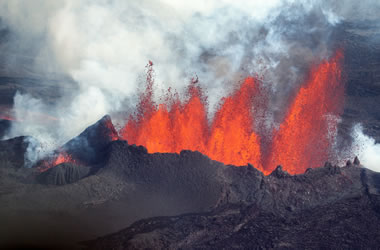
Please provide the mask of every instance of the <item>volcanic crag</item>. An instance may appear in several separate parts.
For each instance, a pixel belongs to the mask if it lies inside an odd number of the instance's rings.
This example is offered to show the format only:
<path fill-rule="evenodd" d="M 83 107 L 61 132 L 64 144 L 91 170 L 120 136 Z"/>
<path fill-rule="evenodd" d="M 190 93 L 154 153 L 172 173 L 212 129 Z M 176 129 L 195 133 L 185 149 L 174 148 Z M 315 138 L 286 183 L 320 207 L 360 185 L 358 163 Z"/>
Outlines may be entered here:
<path fill-rule="evenodd" d="M 145 248 L 194 248 L 234 246 L 239 248 L 252 247 L 272 248 L 325 247 L 328 242 L 332 247 L 362 246 L 373 247 L 379 244 L 379 215 L 380 174 L 361 167 L 358 160 L 342 168 L 328 164 L 320 168 L 307 170 L 305 174 L 292 176 L 288 174 L 279 167 L 269 175 L 265 175 L 251 165 L 237 167 L 225 165 L 212 160 L 198 152 L 184 150 L 179 153 L 160 153 L 148 154 L 146 149 L 112 137 L 98 137 L 100 147 L 94 149 L 94 155 L 102 155 L 102 158 L 93 158 L 86 162 L 81 154 L 76 155 L 82 159 L 82 163 L 62 163 L 41 173 L 39 168 L 21 169 L 11 164 L 3 164 L 0 170 L 2 174 L 0 200 L 2 205 L 0 213 L 3 223 L 1 245 L 22 247 L 35 245 L 47 247 L 80 248 L 85 246 L 102 249 Z M 114 131 L 107 116 L 73 140 L 91 141 L 93 131 Z M 23 145 L 20 138 L 1 142 L 5 145 Z M 120 232 L 92 241 L 86 241 L 113 231 Z M 84 144 L 76 143 L 76 151 L 88 156 L 81 148 Z M 72 149 L 69 142 L 64 147 L 68 152 Z M 156 216 L 170 216 L 150 219 L 137 220 Z M 128 229 L 118 231 L 132 223 Z M 23 148 L 13 146 L 19 150 Z"/>

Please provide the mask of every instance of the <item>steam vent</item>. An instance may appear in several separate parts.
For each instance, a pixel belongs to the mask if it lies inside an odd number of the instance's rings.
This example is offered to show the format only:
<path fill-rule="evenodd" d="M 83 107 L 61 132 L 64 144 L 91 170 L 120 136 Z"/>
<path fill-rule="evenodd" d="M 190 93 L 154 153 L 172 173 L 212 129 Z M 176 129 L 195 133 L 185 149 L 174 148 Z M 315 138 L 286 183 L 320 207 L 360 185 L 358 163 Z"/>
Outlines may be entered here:
<path fill-rule="evenodd" d="M 32 1 L 0 0 L 0 249 L 378 249 L 380 245 L 380 17 L 380 4 L 373 0 L 336 2 L 327 0 L 217 1 L 102 1 L 46 0 Z"/>

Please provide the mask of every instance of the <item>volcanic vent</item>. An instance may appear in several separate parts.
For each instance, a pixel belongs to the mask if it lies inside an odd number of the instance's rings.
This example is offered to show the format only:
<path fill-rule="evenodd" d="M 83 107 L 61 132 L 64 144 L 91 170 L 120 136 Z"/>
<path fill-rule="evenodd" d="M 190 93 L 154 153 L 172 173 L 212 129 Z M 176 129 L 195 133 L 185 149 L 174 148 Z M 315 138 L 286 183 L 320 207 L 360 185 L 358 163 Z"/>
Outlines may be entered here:
<path fill-rule="evenodd" d="M 39 170 L 43 172 L 55 166 L 65 163 L 69 163 L 77 165 L 95 165 L 104 160 L 105 149 L 110 142 L 119 139 L 118 134 L 112 123 L 110 116 L 106 115 L 96 123 L 85 130 L 78 136 L 69 141 L 46 158 L 36 164 Z"/>
<path fill-rule="evenodd" d="M 147 84 L 145 92 L 141 94 L 136 114 L 130 116 L 124 127 L 120 132 L 121 137 L 131 143 L 145 146 L 150 153 L 159 152 L 179 152 L 184 149 L 198 151 L 217 161 L 238 166 L 250 163 L 267 175 L 278 165 L 283 165 L 285 170 L 292 174 L 303 173 L 307 168 L 320 166 L 329 159 L 337 129 L 339 115 L 341 114 L 344 101 L 344 86 L 341 75 L 341 62 L 343 58 L 343 52 L 339 50 L 331 58 L 316 65 L 311 69 L 306 80 L 290 102 L 283 120 L 278 128 L 274 128 L 270 135 L 259 133 L 261 115 L 266 113 L 267 105 L 267 90 L 258 77 L 247 77 L 232 94 L 220 100 L 220 104 L 212 120 L 207 115 L 206 98 L 197 80 L 193 80 L 187 88 L 187 99 L 183 101 L 175 94 L 168 92 L 164 102 L 158 104 L 153 101 L 153 94 L 154 84 L 152 63 L 148 64 Z M 268 141 L 269 137 L 270 144 L 263 149 L 263 141 Z"/>

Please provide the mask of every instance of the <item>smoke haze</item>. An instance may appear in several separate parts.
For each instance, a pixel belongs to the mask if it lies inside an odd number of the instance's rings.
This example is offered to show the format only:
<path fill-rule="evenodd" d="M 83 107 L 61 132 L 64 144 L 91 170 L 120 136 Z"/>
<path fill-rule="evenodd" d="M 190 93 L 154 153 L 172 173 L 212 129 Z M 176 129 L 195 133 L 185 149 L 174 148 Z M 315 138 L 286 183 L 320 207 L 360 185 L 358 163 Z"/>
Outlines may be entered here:
<path fill-rule="evenodd" d="M 362 165 L 374 171 L 380 172 L 380 144 L 377 144 L 374 139 L 364 134 L 363 128 L 360 124 L 356 124 L 353 128 L 352 136 L 353 138 L 352 151 L 357 155 L 360 160 Z"/>

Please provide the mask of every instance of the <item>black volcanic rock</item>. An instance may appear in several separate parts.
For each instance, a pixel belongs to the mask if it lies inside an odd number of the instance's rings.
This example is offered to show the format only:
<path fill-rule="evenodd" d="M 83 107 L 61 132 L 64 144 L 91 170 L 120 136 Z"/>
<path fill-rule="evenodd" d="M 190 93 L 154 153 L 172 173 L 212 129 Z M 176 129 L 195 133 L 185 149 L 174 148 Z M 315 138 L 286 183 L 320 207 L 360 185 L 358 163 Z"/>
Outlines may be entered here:
<path fill-rule="evenodd" d="M 361 195 L 364 188 L 362 181 L 362 174 L 370 171 L 359 167 L 355 168 L 347 167 L 343 168 L 326 163 L 324 167 L 308 170 L 305 174 L 292 176 L 278 167 L 268 176 L 264 176 L 261 172 L 249 165 L 240 167 L 226 166 L 221 163 L 212 160 L 198 152 L 184 150 L 180 154 L 170 153 L 162 153 L 148 154 L 145 148 L 141 146 L 130 145 L 125 141 L 113 141 L 108 148 L 106 162 L 96 175 L 109 176 L 127 183 L 146 195 L 158 196 L 167 203 L 181 201 L 185 196 L 189 200 L 187 206 L 198 211 L 231 203 L 254 203 L 266 211 L 283 211 L 290 207 L 295 211 L 309 209 L 342 199 Z M 378 175 L 371 171 L 371 176 Z"/>
<path fill-rule="evenodd" d="M 360 165 L 360 162 L 357 156 L 354 158 L 354 163 L 353 161 L 354 165 Z"/>
<path fill-rule="evenodd" d="M 63 157 L 69 162 L 77 164 L 75 165 L 92 166 L 99 166 L 106 157 L 106 149 L 109 143 L 119 138 L 118 134 L 113 124 L 109 115 L 106 115 L 94 124 L 85 129 L 83 132 L 66 143 L 61 147 L 53 151 L 44 158 L 40 160 L 32 166 L 43 171 L 54 167 L 56 161 L 59 157 Z M 46 181 L 42 181 L 42 183 L 46 183 Z"/>
<path fill-rule="evenodd" d="M 6 134 L 9 129 L 11 125 L 11 121 L 2 119 L 0 119 L 0 138 L 1 138 Z"/>
<path fill-rule="evenodd" d="M 360 197 L 341 200 L 335 203 L 308 210 L 304 210 L 294 213 L 279 214 L 266 211 L 254 205 L 231 204 L 208 213 L 190 214 L 172 217 L 162 217 L 139 221 L 128 228 L 119 232 L 87 243 L 89 249 L 232 249 L 357 249 L 377 249 L 380 244 L 380 220 L 379 213 L 369 196 L 364 195 Z M 376 201 L 379 202 L 379 197 L 375 197 Z"/>
<path fill-rule="evenodd" d="M 90 172 L 91 168 L 86 166 L 78 165 L 71 163 L 62 163 L 50 169 L 49 169 L 38 176 L 39 181 L 44 184 L 58 185 L 62 185 L 72 183 L 77 181 L 87 176 Z"/>
<path fill-rule="evenodd" d="M 327 248 L 339 249 L 346 248 L 377 248 L 380 243 L 380 175 L 367 169 L 345 167 L 336 172 L 335 167 L 326 167 L 309 170 L 305 175 L 282 177 L 284 176 L 271 175 L 263 178 L 258 186 L 262 193 L 250 202 L 243 202 L 243 197 L 239 202 L 233 203 L 229 202 L 215 208 L 208 212 L 187 214 L 171 217 L 160 217 L 142 220 L 121 231 L 86 243 L 89 249 L 209 249 L 237 248 L 242 249 L 261 248 L 290 249 L 310 248 L 314 249 Z M 247 174 L 245 167 L 233 168 L 227 170 L 235 169 L 243 175 Z M 244 185 L 254 193 L 259 191 L 254 186 Z M 239 179 L 244 183 L 244 178 Z"/>
<path fill-rule="evenodd" d="M 21 136 L 20 137 L 16 137 L 11 139 L 5 140 L 0 141 L 0 160 L 2 163 L 0 166 L 7 166 L 16 168 L 20 168 L 24 166 L 24 155 L 29 144 L 28 140 L 32 138 L 31 137 Z"/>
<path fill-rule="evenodd" d="M 136 194 L 131 193 L 129 199 L 139 199 L 142 197 L 152 197 L 159 198 L 161 203 L 167 208 L 173 208 L 184 209 L 188 211 L 203 211 L 218 204 L 220 198 L 223 191 L 223 181 L 220 176 L 221 168 L 224 164 L 212 160 L 198 152 L 188 151 L 183 151 L 179 154 L 171 153 L 162 153 L 148 154 L 146 148 L 134 145 L 130 145 L 125 141 L 113 141 L 108 148 L 108 156 L 104 167 L 99 170 L 98 174 L 106 176 L 114 176 L 121 181 L 133 186 L 136 190 Z M 140 196 L 135 198 L 136 195 Z"/>
<path fill-rule="evenodd" d="M 86 129 L 79 135 L 65 144 L 59 151 L 62 151 L 67 153 L 74 159 L 82 163 L 87 164 L 94 164 L 99 162 L 103 160 L 105 156 L 104 151 L 107 145 L 112 141 L 118 139 L 118 134 L 113 125 L 110 116 L 106 115 L 101 119 L 97 122 Z"/>
<path fill-rule="evenodd" d="M 278 178 L 283 178 L 290 175 L 288 174 L 290 173 L 288 173 L 282 169 L 282 166 L 277 166 L 275 170 L 269 175 L 274 176 Z"/>
<path fill-rule="evenodd" d="M 110 144 L 107 163 L 100 173 L 107 175 L 116 175 L 144 193 L 152 193 L 163 201 L 169 203 L 183 196 L 192 201 L 191 206 L 196 211 L 205 211 L 198 213 L 171 217 L 153 218 L 137 222 L 130 227 L 119 232 L 87 243 L 91 249 L 178 249 L 210 248 L 217 249 L 226 247 L 243 248 L 325 248 L 329 246 L 336 248 L 356 247 L 361 248 L 374 247 L 380 243 L 380 205 L 380 173 L 376 173 L 364 168 L 347 166 L 343 168 L 326 163 L 324 167 L 308 170 L 305 174 L 292 176 L 287 173 L 279 166 L 270 176 L 265 176 L 250 165 L 241 167 L 225 166 L 211 160 L 197 152 L 183 151 L 179 154 L 147 154 L 146 148 L 127 145 L 126 141 L 117 141 Z M 210 209 L 206 212 L 201 204 L 206 204 Z"/>
<path fill-rule="evenodd" d="M 17 235 L 17 239 L 28 239 L 30 230 L 37 234 L 32 239 L 38 241 L 45 239 L 47 233 L 56 244 L 71 243 L 86 240 L 120 230 L 141 219 L 158 216 L 177 216 L 139 222 L 115 235 L 90 243 L 95 247 L 115 248 L 132 247 L 195 247 L 205 248 L 210 241 L 218 248 L 224 246 L 251 247 L 256 246 L 266 248 L 281 246 L 282 242 L 295 247 L 302 247 L 303 235 L 310 235 L 309 243 L 319 247 L 316 241 L 318 235 L 325 239 L 336 239 L 333 237 L 343 237 L 343 241 L 349 240 L 338 227 L 333 229 L 337 231 L 331 238 L 320 230 L 330 222 L 339 225 L 338 217 L 332 216 L 343 208 L 342 216 L 347 219 L 343 224 L 346 228 L 350 222 L 356 230 L 349 232 L 358 236 L 357 242 L 363 242 L 363 223 L 369 223 L 361 218 L 357 211 L 363 210 L 366 215 L 374 217 L 380 210 L 380 206 L 377 197 L 380 192 L 380 175 L 360 166 L 339 168 L 328 163 L 324 167 L 308 170 L 305 174 L 292 176 L 288 174 L 279 167 L 270 175 L 266 176 L 251 165 L 237 167 L 225 165 L 212 160 L 198 152 L 185 150 L 180 153 L 159 153 L 149 154 L 143 146 L 129 145 L 127 141 L 116 140 L 108 135 L 107 117 L 82 133 L 79 139 L 74 139 L 64 146 L 68 151 L 76 149 L 83 162 L 88 155 L 88 162 L 97 162 L 95 169 L 92 165 L 64 163 L 51 168 L 37 177 L 39 184 L 32 182 L 20 182 L 15 172 L 4 170 L 0 176 L 0 203 L 4 204 L 0 209 L 0 219 L 11 225 L 13 220 L 23 219 L 19 227 L 14 226 L 0 232 L 6 240 Z M 86 145 L 81 141 L 87 141 L 89 146 L 99 140 L 101 146 L 93 148 L 90 154 L 83 154 Z M 321 227 L 311 227 L 317 222 L 312 216 L 321 216 Z M 97 137 L 95 131 L 106 132 L 105 138 Z M 174 237 L 169 239 L 164 232 L 168 232 Z M 29 217 L 23 217 L 27 208 Z M 41 225 L 40 221 L 45 221 L 49 225 Z M 209 230 L 210 237 L 216 237 L 212 240 L 206 235 Z M 350 219 L 347 215 L 351 213 L 355 216 Z M 318 212 L 322 209 L 327 209 L 325 213 Z M 373 223 L 377 223 L 377 218 L 372 218 Z M 376 225 L 369 224 L 372 228 L 377 229 Z M 54 234 L 49 228 L 55 228 Z M 293 231 L 298 233 L 289 235 Z"/>

